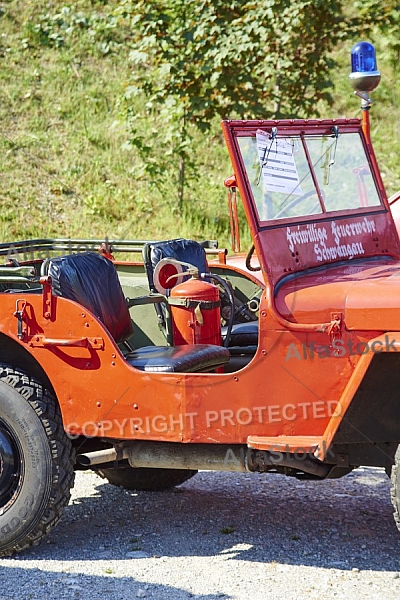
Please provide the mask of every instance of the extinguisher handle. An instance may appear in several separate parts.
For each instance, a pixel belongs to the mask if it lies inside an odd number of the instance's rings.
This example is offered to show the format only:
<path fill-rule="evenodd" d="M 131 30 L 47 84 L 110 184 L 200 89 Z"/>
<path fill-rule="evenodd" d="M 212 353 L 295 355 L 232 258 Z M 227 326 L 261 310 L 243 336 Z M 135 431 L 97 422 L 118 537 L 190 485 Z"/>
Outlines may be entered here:
<path fill-rule="evenodd" d="M 223 287 L 227 294 L 230 302 L 231 308 L 224 343 L 224 347 L 228 347 L 229 345 L 233 324 L 235 312 L 235 303 L 232 291 L 230 287 L 224 279 L 217 275 L 210 273 L 201 273 L 200 276 L 202 278 L 208 278 L 213 279 L 219 283 Z"/>
<path fill-rule="evenodd" d="M 176 265 L 183 266 L 187 267 L 187 271 L 185 271 L 184 275 L 189 275 L 198 278 L 199 276 L 199 270 L 193 265 L 189 263 L 183 261 L 179 261 L 175 259 L 171 258 L 168 258 L 168 263 L 171 264 Z M 166 283 L 175 278 L 177 278 L 182 275 L 181 273 L 177 273 L 172 275 L 166 280 Z"/>

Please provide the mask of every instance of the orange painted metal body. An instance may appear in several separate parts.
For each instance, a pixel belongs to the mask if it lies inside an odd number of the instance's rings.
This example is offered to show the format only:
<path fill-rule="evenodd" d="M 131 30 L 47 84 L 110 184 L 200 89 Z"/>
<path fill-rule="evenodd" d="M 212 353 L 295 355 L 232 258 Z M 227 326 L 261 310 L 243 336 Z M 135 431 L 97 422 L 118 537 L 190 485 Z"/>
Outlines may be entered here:
<path fill-rule="evenodd" d="M 44 370 L 54 390 L 61 408 L 65 428 L 71 434 L 123 440 L 145 440 L 216 444 L 248 444 L 250 448 L 269 449 L 277 444 L 295 450 L 299 445 L 323 458 L 346 415 L 375 355 L 394 353 L 400 349 L 400 246 L 374 156 L 370 161 L 383 206 L 330 216 L 326 214 L 307 216 L 291 224 L 279 218 L 274 226 L 258 222 L 233 136 L 250 127 L 249 122 L 226 122 L 224 131 L 261 269 L 257 274 L 247 272 L 243 258 L 211 263 L 221 267 L 226 266 L 227 274 L 245 274 L 264 289 L 260 299 L 257 349 L 254 356 L 244 368 L 227 373 L 151 373 L 139 371 L 129 365 L 122 353 L 100 321 L 77 303 L 52 296 L 44 283 L 44 294 L 1 294 L 0 331 L 28 351 Z M 331 227 L 341 225 L 340 233 L 345 239 L 360 229 L 365 251 L 364 256 L 342 261 L 327 259 L 316 263 L 312 246 L 298 243 L 303 231 Z M 210 320 L 202 331 L 187 322 L 194 316 L 181 307 L 173 307 L 175 343 L 220 343 L 219 312 L 203 311 L 204 318 Z M 218 300 L 217 296 L 210 298 L 210 284 L 198 283 L 203 289 L 194 290 L 193 283 L 187 282 L 176 287 L 171 295 Z M 251 125 L 253 129 L 277 126 L 312 133 L 322 122 L 259 122 Z M 362 133 L 360 121 L 322 121 L 329 128 L 335 125 Z M 23 307 L 22 334 L 18 335 L 18 313 Z M 369 154 L 373 152 L 368 140 L 365 144 Z M 397 438 L 383 441 L 400 442 L 400 429 Z"/>
<path fill-rule="evenodd" d="M 42 296 L 26 295 L 24 337 L 20 341 L 42 366 L 51 382 L 61 406 L 65 427 L 69 433 L 101 436 L 124 439 L 142 439 L 213 443 L 246 443 L 249 436 L 273 437 L 290 436 L 324 436 L 326 430 L 343 418 L 334 412 L 345 392 L 349 399 L 349 390 L 354 392 L 374 353 L 331 358 L 310 354 L 310 343 L 325 346 L 331 343 L 330 336 L 324 332 L 310 338 L 310 334 L 282 330 L 271 315 L 264 295 L 260 307 L 260 343 L 255 357 L 245 369 L 233 374 L 161 374 L 140 372 L 128 365 L 117 346 L 97 319 L 73 301 L 53 297 L 53 318 L 47 320 L 43 315 Z M 280 290 L 277 303 L 282 313 L 302 323 L 314 318 L 327 319 L 331 311 L 346 314 L 349 290 L 342 283 L 349 277 L 352 287 L 354 274 L 350 266 L 332 274 L 330 280 L 321 285 L 317 276 L 304 276 L 303 285 L 291 283 Z M 372 268 L 368 264 L 357 269 L 357 277 L 380 289 L 380 311 L 383 316 L 391 310 L 392 296 L 400 294 L 400 262 L 389 262 Z M 1 332 L 17 340 L 16 298 L 11 295 L 2 295 L 3 312 L 10 317 L 2 321 Z M 343 336 L 346 343 L 352 342 L 353 347 L 358 343 L 378 339 L 384 330 L 370 329 L 376 325 L 372 322 L 362 331 L 344 331 Z M 390 335 L 400 342 L 400 315 Z M 58 344 L 38 344 L 44 331 L 47 339 L 58 340 Z M 387 274 L 377 279 L 377 272 L 383 265 Z M 363 299 L 358 298 L 360 315 L 365 311 Z M 356 299 L 350 301 L 350 315 L 356 308 Z M 98 340 L 96 348 L 84 340 Z M 387 285 L 392 286 L 391 293 L 387 293 Z"/>

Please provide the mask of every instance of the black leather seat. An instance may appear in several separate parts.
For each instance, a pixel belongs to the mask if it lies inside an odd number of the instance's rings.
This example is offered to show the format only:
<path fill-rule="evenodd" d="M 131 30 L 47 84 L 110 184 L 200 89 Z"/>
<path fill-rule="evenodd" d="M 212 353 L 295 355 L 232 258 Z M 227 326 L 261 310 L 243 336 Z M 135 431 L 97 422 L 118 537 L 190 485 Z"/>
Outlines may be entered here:
<path fill-rule="evenodd" d="M 111 261 L 98 253 L 87 252 L 50 259 L 48 267 L 48 273 L 52 280 L 52 287 L 54 295 L 76 301 L 96 316 L 104 325 L 117 343 L 121 343 L 127 340 L 133 333 L 133 326 L 126 301 L 120 284 L 115 266 Z M 129 353 L 126 358 L 130 365 L 141 370 L 153 372 L 195 372 L 211 370 L 223 365 L 229 361 L 229 351 L 222 346 L 206 345 L 186 345 L 173 347 L 155 346 L 144 347 Z"/>
<path fill-rule="evenodd" d="M 153 275 L 157 263 L 164 258 L 171 258 L 191 264 L 198 268 L 200 273 L 209 273 L 205 250 L 198 242 L 181 238 L 172 240 L 159 242 L 151 242 L 144 245 L 143 250 L 143 258 L 149 283 L 149 287 L 152 292 L 156 292 Z M 256 351 L 258 343 L 258 321 L 250 321 L 252 322 L 234 323 L 229 341 L 229 348 L 232 354 L 242 354 L 253 355 Z M 155 306 L 162 327 L 165 328 L 165 315 L 163 309 L 159 304 Z M 225 340 L 228 328 L 226 326 L 221 329 L 222 339 Z"/>
<path fill-rule="evenodd" d="M 154 270 L 158 262 L 164 258 L 170 258 L 188 263 L 196 267 L 200 273 L 209 273 L 205 250 L 197 241 L 180 238 L 171 240 L 156 242 L 150 242 L 144 245 L 142 253 L 150 290 L 153 292 L 157 291 L 154 282 Z M 187 267 L 183 265 L 183 272 L 187 271 Z"/>
<path fill-rule="evenodd" d="M 120 344 L 133 335 L 133 325 L 115 266 L 110 260 L 98 253 L 90 252 L 76 254 L 72 254 L 50 259 L 48 266 L 48 274 L 52 280 L 52 288 L 54 296 L 60 296 L 77 302 L 92 312 L 105 326 L 115 341 Z"/>
<path fill-rule="evenodd" d="M 166 347 L 160 347 L 152 346 L 141 348 L 130 353 L 125 358 L 134 367 L 144 371 L 157 372 L 199 372 L 208 371 L 216 368 L 222 364 L 221 360 L 228 363 L 230 356 L 229 350 L 220 346 L 197 344 L 199 345 L 185 345 Z"/>
<path fill-rule="evenodd" d="M 144 245 L 142 251 L 143 260 L 148 280 L 150 292 L 155 293 L 159 291 L 156 286 L 154 280 L 154 271 L 158 263 L 163 259 L 168 258 L 186 262 L 196 267 L 200 273 L 209 273 L 205 250 L 197 241 L 180 238 L 164 241 L 150 242 Z M 168 333 L 168 316 L 165 307 L 161 304 L 155 304 L 155 309 L 158 319 L 160 328 L 169 343 L 172 343 L 172 339 Z M 183 273 L 189 269 L 182 264 L 182 269 Z M 191 276 L 183 275 L 183 282 Z"/>
<path fill-rule="evenodd" d="M 258 321 L 249 321 L 251 322 L 238 323 L 234 323 L 232 328 L 230 340 L 230 346 L 257 346 L 258 342 Z M 226 333 L 227 327 L 222 327 L 222 337 L 224 340 Z"/>
<path fill-rule="evenodd" d="M 233 323 L 232 330 L 229 342 L 229 351 L 232 356 L 254 356 L 257 350 L 258 342 L 258 321 L 250 321 L 252 322 L 237 323 Z M 225 339 L 227 328 L 225 325 L 221 331 L 223 340 Z"/>

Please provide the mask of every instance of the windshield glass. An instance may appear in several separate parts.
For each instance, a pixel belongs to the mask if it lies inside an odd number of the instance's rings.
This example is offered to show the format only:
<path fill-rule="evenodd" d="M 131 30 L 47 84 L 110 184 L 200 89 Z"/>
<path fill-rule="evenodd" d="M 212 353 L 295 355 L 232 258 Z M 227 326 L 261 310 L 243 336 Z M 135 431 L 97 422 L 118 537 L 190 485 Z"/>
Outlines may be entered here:
<path fill-rule="evenodd" d="M 331 135 L 297 136 L 280 137 L 277 131 L 273 129 L 271 133 L 260 130 L 251 136 L 237 137 L 247 176 L 249 180 L 260 221 L 318 214 L 380 205 L 380 201 L 359 133 L 341 133 L 337 129 Z M 318 196 L 317 185 L 320 192 Z"/>

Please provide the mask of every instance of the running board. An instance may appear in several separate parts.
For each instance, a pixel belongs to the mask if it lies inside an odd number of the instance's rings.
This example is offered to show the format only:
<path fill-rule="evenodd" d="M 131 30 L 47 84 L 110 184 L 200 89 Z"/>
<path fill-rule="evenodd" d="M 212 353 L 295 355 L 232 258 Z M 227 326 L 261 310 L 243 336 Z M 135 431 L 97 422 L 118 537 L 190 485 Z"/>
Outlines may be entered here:
<path fill-rule="evenodd" d="M 247 439 L 247 444 L 249 448 L 271 452 L 282 452 L 299 455 L 300 454 L 304 454 L 313 455 L 319 458 L 320 451 L 324 446 L 323 438 L 319 436 L 279 436 L 275 437 L 253 436 L 249 436 Z"/>

